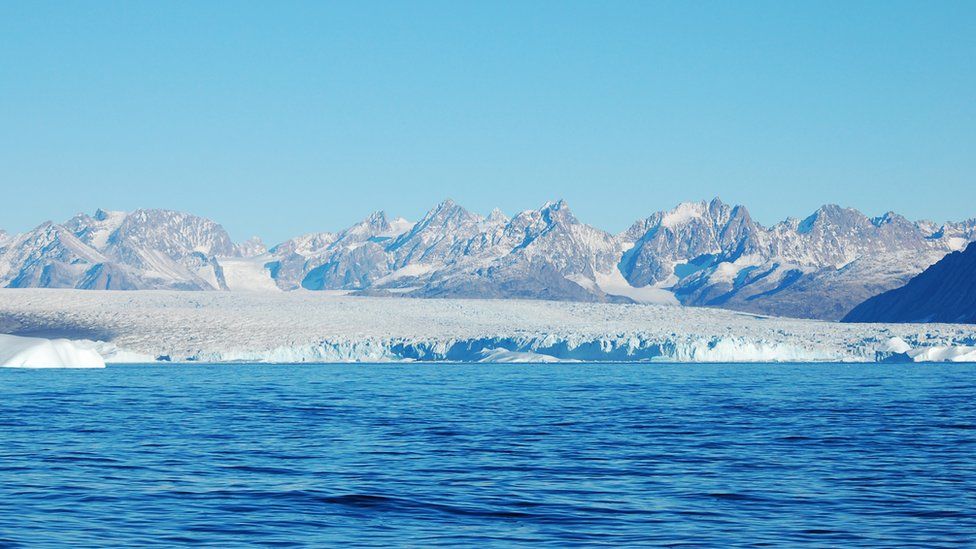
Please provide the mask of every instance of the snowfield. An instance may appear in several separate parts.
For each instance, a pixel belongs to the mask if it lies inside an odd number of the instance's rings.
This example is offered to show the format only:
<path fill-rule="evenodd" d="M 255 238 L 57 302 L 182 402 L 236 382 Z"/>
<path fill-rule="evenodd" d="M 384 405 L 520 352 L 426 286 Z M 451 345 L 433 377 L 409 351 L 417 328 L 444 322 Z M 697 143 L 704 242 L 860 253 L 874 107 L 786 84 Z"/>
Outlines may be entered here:
<path fill-rule="evenodd" d="M 149 291 L 90 291 L 43 289 L 4 289 L 0 291 L 0 333 L 72 339 L 77 347 L 96 351 L 108 363 L 162 361 L 185 362 L 246 362 L 507 361 L 573 361 L 788 362 L 833 361 L 867 362 L 886 361 L 976 361 L 976 326 L 941 324 L 850 324 L 765 317 L 725 310 L 654 305 L 581 303 L 522 300 L 480 300 L 334 296 L 319 292 L 264 293 Z"/>

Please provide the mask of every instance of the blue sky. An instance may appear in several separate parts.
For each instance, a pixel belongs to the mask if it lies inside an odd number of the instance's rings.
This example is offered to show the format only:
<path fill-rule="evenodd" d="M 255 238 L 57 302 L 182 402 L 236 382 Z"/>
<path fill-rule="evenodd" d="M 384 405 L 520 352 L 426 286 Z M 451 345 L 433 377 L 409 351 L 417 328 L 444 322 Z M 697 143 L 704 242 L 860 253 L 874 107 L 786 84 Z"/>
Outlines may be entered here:
<path fill-rule="evenodd" d="M 714 196 L 745 205 L 764 223 L 807 214 L 826 201 L 857 207 L 873 216 L 892 209 L 913 218 L 952 219 L 976 216 L 976 2 L 242 2 L 76 2 L 0 3 L 0 228 L 18 231 L 83 210 L 164 207 L 190 211 L 219 220 L 237 239 L 257 234 L 272 242 L 303 232 L 339 229 L 378 209 L 415 219 L 446 196 L 482 213 L 497 206 L 511 213 L 563 197 L 583 221 L 615 232 L 658 209 Z"/>

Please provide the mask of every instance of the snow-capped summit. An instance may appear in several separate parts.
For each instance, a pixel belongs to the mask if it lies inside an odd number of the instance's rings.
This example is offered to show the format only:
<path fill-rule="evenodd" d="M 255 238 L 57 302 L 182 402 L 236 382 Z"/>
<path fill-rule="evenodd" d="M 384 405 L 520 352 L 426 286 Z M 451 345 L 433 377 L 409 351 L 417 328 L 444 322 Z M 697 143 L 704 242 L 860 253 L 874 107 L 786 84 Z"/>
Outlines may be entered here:
<path fill-rule="evenodd" d="M 453 258 L 444 268 L 430 276 L 425 285 L 409 294 L 427 297 L 511 297 L 590 301 L 612 299 L 599 288 L 596 274 L 612 271 L 620 247 L 612 235 L 580 223 L 563 200 L 547 203 L 537 210 L 524 211 L 509 220 L 498 214 L 473 229 L 480 229 L 461 247 L 454 247 L 464 253 Z"/>
<path fill-rule="evenodd" d="M 745 207 L 739 206 L 731 207 L 717 198 L 709 202 L 683 203 L 668 211 L 656 213 L 643 220 L 637 222 L 620 236 L 627 250 L 620 263 L 620 268 L 624 276 L 637 287 L 679 279 L 704 264 L 724 260 L 734 260 L 741 256 L 752 252 L 761 244 L 762 236 Z"/>
<path fill-rule="evenodd" d="M 500 223 L 498 224 L 503 224 L 508 222 L 510 218 L 501 210 L 498 208 L 494 208 L 487 217 L 486 221 L 493 224 Z"/>
<path fill-rule="evenodd" d="M 398 269 L 410 264 L 420 263 L 427 264 L 445 264 L 463 252 L 459 247 L 477 234 L 484 219 L 479 215 L 470 212 L 449 198 L 433 208 L 407 232 L 399 236 L 387 249 L 392 253 L 393 268 Z"/>
<path fill-rule="evenodd" d="M 83 277 L 90 266 L 107 261 L 103 255 L 80 240 L 70 231 L 63 226 L 48 221 L 28 232 L 17 236 L 10 240 L 0 260 L 0 280 L 3 286 L 18 288 L 29 287 L 74 287 L 74 283 Z"/>
<path fill-rule="evenodd" d="M 512 249 L 511 254 L 522 261 L 547 263 L 563 276 L 582 275 L 591 278 L 598 272 L 607 271 L 614 267 L 620 246 L 613 236 L 603 231 L 581 223 L 563 200 L 547 203 L 538 210 L 521 213 L 509 222 L 506 232 L 523 239 Z"/>
<path fill-rule="evenodd" d="M 118 229 L 127 216 L 126 212 L 110 211 L 99 209 L 92 216 L 82 213 L 68 220 L 64 226 L 73 232 L 82 241 L 98 250 L 104 249 L 108 243 L 109 236 Z"/>
<path fill-rule="evenodd" d="M 0 256 L 0 284 L 11 287 L 58 287 L 92 289 L 145 289 L 164 288 L 198 290 L 222 288 L 221 273 L 216 257 L 239 255 L 225 230 L 212 221 L 185 213 L 165 210 L 138 210 L 131 213 L 99 210 L 92 215 L 80 214 L 61 224 L 48 222 L 25 234 L 18 236 Z"/>
<path fill-rule="evenodd" d="M 964 221 L 956 223 L 951 222 L 939 226 L 933 223 L 926 221 L 919 222 L 920 226 L 924 227 L 927 231 L 927 238 L 931 240 L 943 242 L 951 251 L 961 251 L 966 248 L 967 244 L 976 239 L 976 219 L 969 219 Z"/>
<path fill-rule="evenodd" d="M 148 248 L 166 253 L 170 258 L 178 258 L 195 253 L 200 253 L 210 256 L 236 256 L 236 250 L 227 232 L 218 224 L 208 219 L 176 211 L 152 209 L 141 209 L 126 215 L 116 230 L 109 238 L 109 246 L 117 249 Z"/>

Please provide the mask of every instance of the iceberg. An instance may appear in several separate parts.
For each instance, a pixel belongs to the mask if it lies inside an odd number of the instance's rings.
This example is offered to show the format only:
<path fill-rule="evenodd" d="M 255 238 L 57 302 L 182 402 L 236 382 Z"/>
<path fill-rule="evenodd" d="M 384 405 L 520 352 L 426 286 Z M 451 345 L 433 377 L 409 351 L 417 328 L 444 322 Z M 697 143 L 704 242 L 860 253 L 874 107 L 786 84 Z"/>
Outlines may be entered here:
<path fill-rule="evenodd" d="M 105 363 L 101 355 L 85 342 L 76 342 L 65 339 L 49 339 L 33 337 L 25 337 L 0 334 L 0 367 L 43 368 L 105 368 Z"/>
<path fill-rule="evenodd" d="M 482 358 L 477 362 L 496 363 L 516 363 L 561 362 L 558 358 L 543 354 L 530 352 L 521 352 L 511 351 L 504 349 L 485 349 L 481 351 Z"/>
<path fill-rule="evenodd" d="M 976 346 L 933 346 L 913 350 L 906 353 L 916 362 L 976 362 Z"/>

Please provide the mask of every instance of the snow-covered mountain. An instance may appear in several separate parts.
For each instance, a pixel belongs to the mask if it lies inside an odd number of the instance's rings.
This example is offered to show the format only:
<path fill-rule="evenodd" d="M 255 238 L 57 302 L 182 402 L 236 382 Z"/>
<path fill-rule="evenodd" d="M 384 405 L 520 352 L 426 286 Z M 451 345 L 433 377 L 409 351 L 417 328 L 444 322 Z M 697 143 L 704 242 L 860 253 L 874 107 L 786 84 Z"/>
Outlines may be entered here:
<path fill-rule="evenodd" d="M 744 206 L 731 206 L 718 199 L 707 202 L 689 202 L 638 221 L 618 236 L 580 222 L 562 200 L 509 217 L 497 210 L 484 217 L 448 200 L 434 207 L 416 223 L 377 212 L 341 231 L 314 233 L 290 239 L 268 249 L 256 238 L 237 245 L 216 222 L 184 213 L 162 210 L 139 210 L 131 213 L 98 211 L 92 216 L 81 214 L 61 224 L 48 222 L 22 235 L 0 236 L 0 286 L 100 289 L 268 290 L 326 290 L 365 294 L 429 297 L 524 298 L 579 301 L 626 301 L 710 306 L 786 316 L 837 319 L 863 300 L 902 284 L 949 253 L 976 239 L 976 220 L 940 225 L 925 221 L 913 222 L 892 213 L 872 219 L 853 209 L 828 204 L 803 220 L 789 219 L 768 228 L 754 221 Z"/>
<path fill-rule="evenodd" d="M 399 217 L 390 222 L 384 212 L 375 212 L 362 221 L 338 233 L 314 233 L 289 240 L 270 249 L 267 263 L 270 274 L 280 288 L 286 290 L 301 288 L 313 290 L 360 290 L 371 287 L 375 281 L 391 272 L 391 258 L 386 250 L 392 240 L 413 226 Z"/>
<path fill-rule="evenodd" d="M 486 218 L 472 214 L 452 203 L 443 204 L 426 215 L 424 221 L 433 221 L 446 204 L 454 213 L 453 218 L 458 220 L 457 230 L 430 222 L 402 237 L 393 246 L 395 252 L 406 248 L 415 250 L 411 255 L 421 258 L 419 262 L 409 262 L 410 255 L 400 256 L 397 266 L 424 274 L 407 278 L 400 277 L 389 286 L 406 287 L 405 280 L 421 286 L 409 289 L 408 295 L 427 297 L 448 297 L 533 298 L 590 301 L 607 300 L 608 296 L 595 284 L 596 274 L 612 272 L 619 255 L 619 245 L 612 235 L 579 222 L 563 201 L 546 203 L 539 209 L 522 212 L 510 219 L 497 211 Z"/>
<path fill-rule="evenodd" d="M 516 297 L 590 301 L 608 299 L 595 283 L 597 273 L 613 273 L 620 254 L 619 245 L 612 235 L 580 223 L 562 201 L 545 204 L 541 209 L 522 212 L 511 219 L 497 211 L 486 217 L 471 212 L 448 199 L 432 209 L 414 225 L 399 218 L 391 222 L 381 211 L 339 233 L 319 233 L 292 239 L 271 249 L 268 263 L 271 274 L 282 289 L 342 290 L 378 294 L 404 294 L 416 297 Z"/>
<path fill-rule="evenodd" d="M 843 318 L 844 322 L 921 322 L 976 323 L 976 243 L 971 243 L 965 250 L 951 253 L 909 281 L 906 285 L 872 297 L 856 307 Z"/>
<path fill-rule="evenodd" d="M 655 285 L 669 288 L 683 304 L 721 307 L 760 313 L 813 318 L 838 319 L 864 299 L 900 285 L 959 246 L 976 238 L 972 221 L 937 226 L 929 222 L 913 222 L 893 213 L 872 219 L 853 209 L 828 204 L 803 220 L 790 219 L 767 228 L 755 223 L 743 206 L 729 206 L 716 199 L 708 203 L 686 203 L 638 222 L 620 236 L 628 250 L 619 264 L 624 277 L 634 285 Z"/>
<path fill-rule="evenodd" d="M 139 210 L 129 213 L 98 210 L 94 215 L 80 214 L 62 224 L 47 222 L 28 232 L 11 238 L 0 251 L 0 286 L 130 290 L 151 289 L 211 290 L 227 288 L 217 256 L 238 257 L 242 254 L 221 226 L 209 220 L 188 214 L 165 210 Z"/>

